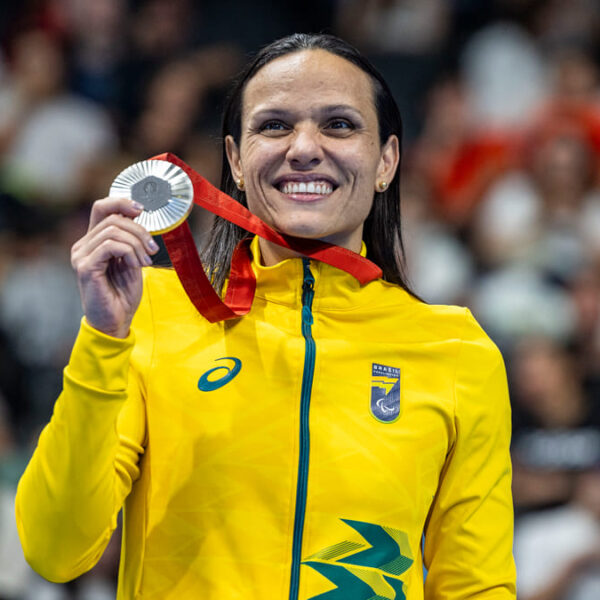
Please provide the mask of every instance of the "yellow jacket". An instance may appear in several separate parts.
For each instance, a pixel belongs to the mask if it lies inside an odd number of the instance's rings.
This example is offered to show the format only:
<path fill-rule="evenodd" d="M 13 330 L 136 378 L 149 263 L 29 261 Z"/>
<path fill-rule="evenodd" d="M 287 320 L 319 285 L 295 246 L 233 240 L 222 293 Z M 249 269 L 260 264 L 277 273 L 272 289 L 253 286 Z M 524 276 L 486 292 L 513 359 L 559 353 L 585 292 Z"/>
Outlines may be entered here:
<path fill-rule="evenodd" d="M 172 270 L 148 269 L 144 295 L 128 340 L 113 339 L 92 329 L 84 321 L 64 377 L 64 389 L 17 491 L 17 522 L 26 558 L 40 574 L 53 581 L 67 581 L 90 569 L 101 556 L 124 502 L 124 530 L 118 599 L 356 600 L 382 598 L 401 600 L 515 599 L 509 447 L 510 423 L 505 371 L 498 351 L 466 309 L 423 304 L 398 287 L 378 280 L 361 287 L 350 275 L 324 264 L 293 258 L 270 268 L 254 264 L 258 291 L 250 314 L 234 322 L 208 323 L 193 308 Z"/>

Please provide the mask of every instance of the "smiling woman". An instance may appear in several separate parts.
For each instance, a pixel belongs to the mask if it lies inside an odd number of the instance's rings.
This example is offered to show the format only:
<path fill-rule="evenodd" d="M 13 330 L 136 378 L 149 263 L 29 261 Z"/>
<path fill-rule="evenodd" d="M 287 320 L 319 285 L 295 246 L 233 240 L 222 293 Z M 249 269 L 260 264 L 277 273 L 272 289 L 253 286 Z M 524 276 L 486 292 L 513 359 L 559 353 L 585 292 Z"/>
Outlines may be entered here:
<path fill-rule="evenodd" d="M 17 491 L 17 521 L 25 555 L 35 569 L 50 580 L 66 581 L 90 569 L 102 554 L 124 505 L 124 531 L 118 598 L 329 600 L 387 599 L 392 600 L 515 600 L 509 448 L 510 414 L 502 356 L 465 308 L 426 305 L 411 293 L 404 277 L 399 205 L 400 116 L 385 81 L 355 49 L 333 36 L 296 34 L 264 48 L 236 81 L 224 116 L 222 189 L 281 234 L 343 246 L 349 261 L 362 262 L 366 254 L 381 269 L 382 277 L 362 284 L 349 273 L 256 236 L 249 242 L 257 291 L 249 314 L 226 323 L 211 323 L 197 313 L 172 270 L 145 268 L 156 249 L 149 234 L 131 219 L 142 210 L 128 199 L 106 198 L 93 204 L 88 233 L 73 246 L 72 261 L 78 276 L 85 316 L 64 378 L 64 389 Z M 226 284 L 235 247 L 249 232 L 217 217 L 204 263 L 220 293 Z"/>
<path fill-rule="evenodd" d="M 248 207 L 248 196 L 238 183 L 245 182 L 243 171 L 229 169 L 230 160 L 235 156 L 239 158 L 244 134 L 250 134 L 262 125 L 265 135 L 291 137 L 286 132 L 291 124 L 285 122 L 285 107 L 268 104 L 268 96 L 260 97 L 260 82 L 281 94 L 286 92 L 286 84 L 295 80 L 298 96 L 291 108 L 298 111 L 309 105 L 324 110 L 318 122 L 321 130 L 328 124 L 332 137 L 358 137 L 362 140 L 370 134 L 371 150 L 368 163 L 379 160 L 386 145 L 391 144 L 392 162 L 389 178 L 382 173 L 368 182 L 367 191 L 359 200 L 370 207 L 362 225 L 362 237 L 373 260 L 383 270 L 383 279 L 408 289 L 404 266 L 400 211 L 400 176 L 399 169 L 402 123 L 398 108 L 386 82 L 363 55 L 347 43 L 333 36 L 296 34 L 276 41 L 260 51 L 239 77 L 232 90 L 224 114 L 222 136 L 224 140 L 221 188 L 244 205 Z M 217 289 L 221 289 L 227 275 L 220 265 L 229 264 L 235 245 L 248 234 L 244 230 L 222 219 L 217 218 L 210 243 L 206 247 L 204 259 Z M 318 168 L 298 168 L 297 160 L 290 169 L 296 178 L 333 167 L 331 157 L 326 156 L 325 164 Z M 248 121 L 248 93 L 254 90 L 263 108 L 253 107 L 253 115 L 259 122 Z M 295 74 L 298 65 L 313 77 L 310 82 Z M 325 103 L 319 96 L 326 89 L 333 99 Z M 261 76 L 266 68 L 276 79 Z M 319 73 L 315 63 L 321 63 L 326 70 Z M 352 156 L 353 147 L 348 145 L 345 151 Z M 361 135 L 352 134 L 357 127 Z M 375 128 L 365 131 L 367 124 Z M 261 115 L 262 110 L 272 111 Z"/>

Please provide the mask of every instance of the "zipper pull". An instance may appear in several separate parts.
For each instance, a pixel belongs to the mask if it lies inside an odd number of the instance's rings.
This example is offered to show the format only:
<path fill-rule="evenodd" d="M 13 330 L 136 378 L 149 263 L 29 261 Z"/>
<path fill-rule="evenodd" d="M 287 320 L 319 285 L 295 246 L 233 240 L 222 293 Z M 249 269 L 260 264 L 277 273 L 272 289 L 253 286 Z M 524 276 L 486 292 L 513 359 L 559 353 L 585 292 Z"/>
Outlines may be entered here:
<path fill-rule="evenodd" d="M 304 292 L 312 291 L 314 287 L 315 280 L 310 269 L 310 260 L 307 258 L 303 258 L 303 270 L 304 274 L 303 287 Z"/>
<path fill-rule="evenodd" d="M 303 258 L 303 265 L 304 275 L 302 289 L 303 289 L 302 298 L 302 320 L 305 325 L 313 325 L 312 304 L 314 293 L 314 286 L 315 280 L 310 269 L 310 262 L 308 258 Z"/>

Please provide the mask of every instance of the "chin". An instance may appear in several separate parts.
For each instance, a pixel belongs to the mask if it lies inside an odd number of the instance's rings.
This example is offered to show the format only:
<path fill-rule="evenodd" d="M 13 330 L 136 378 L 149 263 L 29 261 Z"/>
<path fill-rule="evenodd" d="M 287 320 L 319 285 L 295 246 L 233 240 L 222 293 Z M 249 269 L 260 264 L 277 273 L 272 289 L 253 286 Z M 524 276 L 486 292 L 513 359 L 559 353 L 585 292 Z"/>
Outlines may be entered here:
<path fill-rule="evenodd" d="M 296 224 L 293 226 L 274 227 L 280 232 L 295 237 L 307 239 L 323 239 L 329 235 L 332 235 L 320 229 L 317 229 L 313 226 L 308 225 L 304 226 Z"/>

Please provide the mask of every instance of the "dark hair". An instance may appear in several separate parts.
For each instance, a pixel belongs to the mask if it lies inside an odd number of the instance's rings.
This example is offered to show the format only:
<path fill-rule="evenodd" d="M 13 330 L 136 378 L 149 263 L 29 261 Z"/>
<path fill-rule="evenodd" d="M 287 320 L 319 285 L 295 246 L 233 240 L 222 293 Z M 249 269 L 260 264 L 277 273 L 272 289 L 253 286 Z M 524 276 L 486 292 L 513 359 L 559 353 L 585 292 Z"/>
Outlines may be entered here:
<path fill-rule="evenodd" d="M 401 143 L 402 125 L 400 114 L 390 89 L 381 75 L 359 51 L 342 39 L 326 34 L 294 34 L 278 40 L 262 49 L 238 77 L 227 101 L 223 117 L 222 135 L 223 148 L 221 181 L 220 188 L 243 205 L 247 206 L 245 194 L 238 189 L 232 177 L 227 158 L 224 143 L 226 136 L 231 135 L 236 143 L 240 144 L 243 95 L 246 85 L 259 70 L 270 62 L 285 55 L 304 50 L 321 49 L 346 59 L 368 74 L 373 84 L 375 106 L 378 119 L 380 143 L 384 144 L 391 135 L 396 135 Z M 400 203 L 400 167 L 385 192 L 375 194 L 372 208 L 364 224 L 363 239 L 368 249 L 368 257 L 382 269 L 384 280 L 397 284 L 410 292 L 405 272 L 404 251 L 401 234 Z M 248 234 L 245 230 L 221 218 L 216 217 L 203 257 L 208 272 L 217 290 L 221 290 L 229 271 L 222 266 L 229 265 L 235 245 Z"/>

